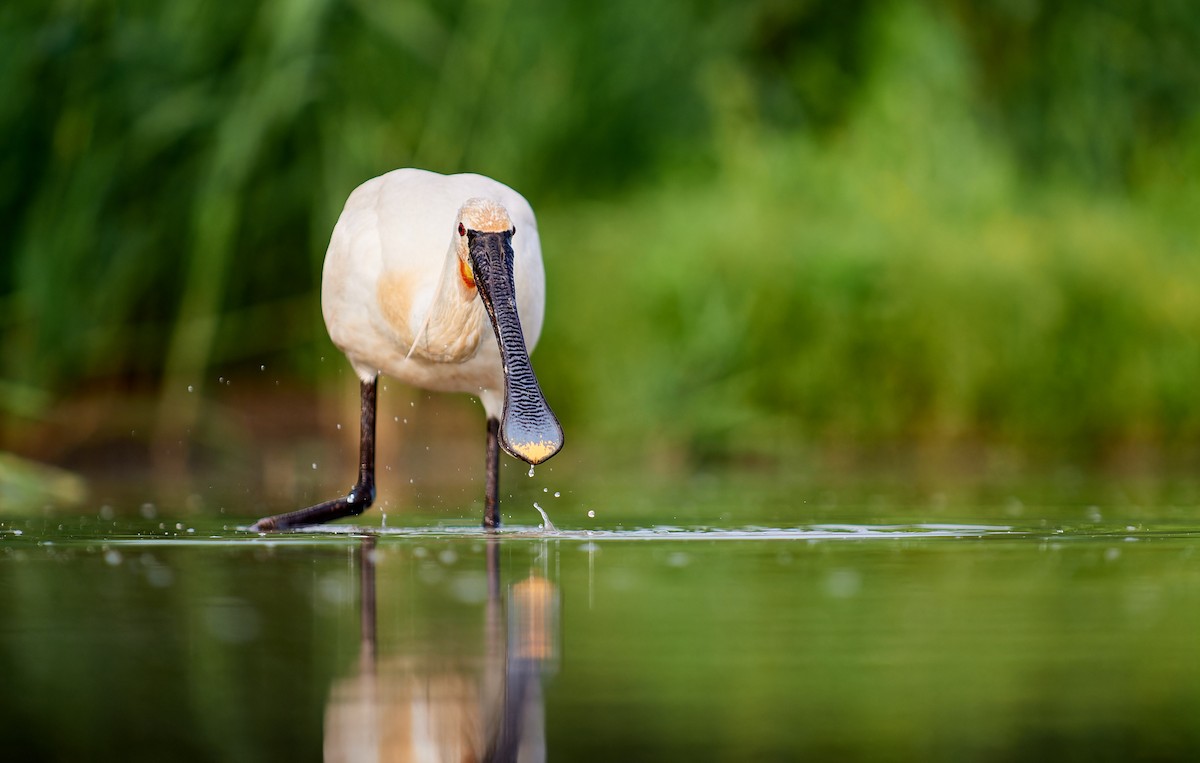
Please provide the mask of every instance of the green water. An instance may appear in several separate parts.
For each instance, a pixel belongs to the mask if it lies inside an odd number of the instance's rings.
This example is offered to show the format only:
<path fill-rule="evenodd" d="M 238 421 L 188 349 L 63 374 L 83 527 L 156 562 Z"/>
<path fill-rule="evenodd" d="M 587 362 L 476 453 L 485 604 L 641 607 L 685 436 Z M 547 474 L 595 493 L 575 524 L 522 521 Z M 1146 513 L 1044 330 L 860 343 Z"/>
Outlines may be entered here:
<path fill-rule="evenodd" d="M 0 517 L 0 758 L 7 760 L 373 760 L 377 759 L 724 760 L 859 760 L 1194 759 L 1200 752 L 1200 539 L 1193 504 L 1028 506 L 1009 496 L 973 508 L 942 499 L 914 507 L 864 495 L 846 502 L 829 492 L 796 498 L 791 513 L 811 521 L 790 523 L 784 494 L 727 504 L 737 490 L 727 488 L 709 503 L 688 500 L 656 515 L 630 501 L 606 503 L 588 519 L 578 498 L 539 499 L 563 533 L 543 533 L 515 507 L 525 523 L 491 540 L 463 517 L 388 517 L 388 527 L 263 537 L 236 529 L 252 517 L 140 515 Z"/>

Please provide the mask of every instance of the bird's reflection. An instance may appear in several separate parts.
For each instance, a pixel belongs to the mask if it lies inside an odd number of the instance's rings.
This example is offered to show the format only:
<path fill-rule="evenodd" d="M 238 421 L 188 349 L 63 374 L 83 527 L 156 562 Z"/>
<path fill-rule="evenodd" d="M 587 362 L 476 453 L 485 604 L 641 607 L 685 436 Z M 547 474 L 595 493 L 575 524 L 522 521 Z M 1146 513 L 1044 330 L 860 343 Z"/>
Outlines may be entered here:
<path fill-rule="evenodd" d="M 367 537 L 358 549 L 361 593 L 361 645 L 353 674 L 334 683 L 326 710 L 324 752 L 327 761 L 545 761 L 545 736 L 542 676 L 558 667 L 558 593 L 556 585 L 537 573 L 507 588 L 506 602 L 502 602 L 499 538 L 489 538 L 486 552 L 487 592 L 482 659 L 459 659 L 448 665 L 431 664 L 412 654 L 378 656 L 376 635 L 375 538 Z"/>

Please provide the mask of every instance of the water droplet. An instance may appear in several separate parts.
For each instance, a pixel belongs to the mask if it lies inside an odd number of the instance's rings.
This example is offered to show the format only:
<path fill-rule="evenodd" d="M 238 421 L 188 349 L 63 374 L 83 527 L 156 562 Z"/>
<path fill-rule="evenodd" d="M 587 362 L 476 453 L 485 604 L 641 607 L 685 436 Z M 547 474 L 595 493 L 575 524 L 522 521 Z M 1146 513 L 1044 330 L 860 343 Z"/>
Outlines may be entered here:
<path fill-rule="evenodd" d="M 532 478 L 533 476 L 534 478 L 535 470 L 534 465 L 530 465 L 530 467 L 528 473 L 528 477 Z"/>
<path fill-rule="evenodd" d="M 189 393 L 194 392 L 194 386 L 192 385 L 188 385 L 187 388 L 187 390 Z"/>
<path fill-rule="evenodd" d="M 122 556 L 118 551 L 111 549 L 105 551 L 104 558 L 106 563 L 111 566 L 115 566 L 120 564 L 122 560 Z"/>
<path fill-rule="evenodd" d="M 343 429 L 342 428 L 342 426 L 340 423 L 336 425 L 336 429 L 339 430 Z"/>
<path fill-rule="evenodd" d="M 561 493 L 558 491 L 557 491 L 553 494 L 555 498 L 557 498 L 561 497 Z"/>
<path fill-rule="evenodd" d="M 317 464 L 318 463 L 314 462 L 311 464 L 311 468 L 314 470 L 318 469 L 317 468 Z"/>
<path fill-rule="evenodd" d="M 595 511 L 593 510 L 588 510 L 587 514 L 589 518 L 594 518 L 595 516 Z"/>
<path fill-rule="evenodd" d="M 260 371 L 265 371 L 265 367 L 266 368 L 265 364 L 261 364 L 263 365 L 260 365 Z"/>
<path fill-rule="evenodd" d="M 543 490 L 544 493 L 548 493 L 548 487 L 544 487 Z"/>

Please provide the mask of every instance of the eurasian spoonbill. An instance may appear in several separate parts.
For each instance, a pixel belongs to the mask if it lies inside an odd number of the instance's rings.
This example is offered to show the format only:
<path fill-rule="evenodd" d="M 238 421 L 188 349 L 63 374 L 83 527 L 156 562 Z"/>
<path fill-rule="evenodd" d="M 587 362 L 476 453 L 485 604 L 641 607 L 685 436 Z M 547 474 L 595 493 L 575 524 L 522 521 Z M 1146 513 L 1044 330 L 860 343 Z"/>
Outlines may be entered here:
<path fill-rule="evenodd" d="M 425 389 L 469 393 L 480 397 L 487 419 L 486 491 L 483 526 L 499 527 L 499 448 L 534 466 L 557 454 L 564 442 L 560 424 L 543 397 L 529 358 L 542 330 L 545 297 L 544 274 L 535 216 L 527 200 L 506 185 L 477 174 L 442 175 L 418 169 L 399 169 L 365 182 L 351 193 L 332 233 L 323 268 L 322 312 L 330 337 L 346 355 L 361 382 L 360 456 L 358 480 L 346 496 L 258 521 L 251 529 L 265 531 L 326 522 L 364 512 L 374 500 L 376 382 L 380 373 Z"/>

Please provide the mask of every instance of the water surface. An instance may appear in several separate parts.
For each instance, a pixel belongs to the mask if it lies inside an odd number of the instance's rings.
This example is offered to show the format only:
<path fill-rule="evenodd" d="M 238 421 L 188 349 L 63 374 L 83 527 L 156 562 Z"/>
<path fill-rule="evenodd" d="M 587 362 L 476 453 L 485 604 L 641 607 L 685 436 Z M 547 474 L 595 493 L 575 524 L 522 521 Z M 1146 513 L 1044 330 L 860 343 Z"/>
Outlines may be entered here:
<path fill-rule="evenodd" d="M 251 516 L 146 512 L 0 519 L 0 750 L 12 760 L 358 760 L 379 758 L 609 760 L 970 759 L 1192 757 L 1200 751 L 1200 647 L 1200 535 L 1179 506 L 1102 507 L 1063 504 L 1052 508 L 900 507 L 866 501 L 836 510 L 810 510 L 808 524 L 791 523 L 767 501 L 734 515 L 755 521 L 721 523 L 728 506 L 684 506 L 641 524 L 648 515 L 612 505 L 588 520 L 581 505 L 543 501 L 560 532 L 542 532 L 533 517 L 489 538 L 466 517 L 432 518 L 268 536 L 243 531 Z"/>

